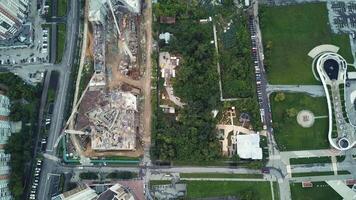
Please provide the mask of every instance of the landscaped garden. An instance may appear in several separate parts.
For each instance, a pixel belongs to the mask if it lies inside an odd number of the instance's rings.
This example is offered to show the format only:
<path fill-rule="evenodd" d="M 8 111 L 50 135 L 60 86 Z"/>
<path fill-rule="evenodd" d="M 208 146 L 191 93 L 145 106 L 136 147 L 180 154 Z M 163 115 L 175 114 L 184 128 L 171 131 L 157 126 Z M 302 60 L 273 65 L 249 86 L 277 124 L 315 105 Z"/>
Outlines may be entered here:
<path fill-rule="evenodd" d="M 328 130 L 327 105 L 325 97 L 312 97 L 306 94 L 300 93 L 274 93 L 270 97 L 273 121 L 274 135 L 281 151 L 290 150 L 322 149 L 328 148 L 330 146 L 327 138 Z M 297 121 L 297 116 L 300 110 L 308 110 L 312 112 L 316 118 L 313 125 L 311 127 L 307 128 L 302 127 Z"/>

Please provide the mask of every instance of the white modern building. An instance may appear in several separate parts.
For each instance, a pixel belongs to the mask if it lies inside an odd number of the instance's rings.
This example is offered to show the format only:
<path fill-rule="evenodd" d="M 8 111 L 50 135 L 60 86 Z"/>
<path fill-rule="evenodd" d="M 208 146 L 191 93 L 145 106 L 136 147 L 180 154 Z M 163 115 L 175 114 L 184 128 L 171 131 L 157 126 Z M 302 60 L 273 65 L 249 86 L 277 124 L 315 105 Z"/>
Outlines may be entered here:
<path fill-rule="evenodd" d="M 130 192 L 130 189 L 125 187 L 120 184 L 117 183 L 108 189 L 99 196 L 97 200 L 135 200 L 135 199 L 134 195 Z"/>
<path fill-rule="evenodd" d="M 325 92 L 328 108 L 328 116 L 329 122 L 328 139 L 331 146 L 336 149 L 342 151 L 350 149 L 356 145 L 356 126 L 351 123 L 355 121 L 354 109 L 354 104 L 353 93 L 355 85 L 353 82 L 354 74 L 348 74 L 347 69 L 347 63 L 345 59 L 336 52 L 340 49 L 338 47 L 331 45 L 321 45 L 312 49 L 308 54 L 309 56 L 313 58 L 313 63 L 312 65 L 313 73 L 316 79 L 321 81 Z M 317 72 L 318 76 L 315 76 Z"/>
<path fill-rule="evenodd" d="M 235 143 L 237 148 L 237 153 L 241 159 L 246 159 L 260 160 L 263 158 L 262 149 L 260 146 L 260 138 L 259 134 L 252 134 L 244 135 L 238 134 L 240 135 L 233 136 L 232 141 L 233 139 L 233 143 Z"/>
<path fill-rule="evenodd" d="M 52 198 L 52 200 L 93 200 L 97 199 L 98 196 L 94 190 L 87 186 L 83 184 L 81 184 L 76 188 L 74 189 L 63 193 L 59 195 Z"/>
<path fill-rule="evenodd" d="M 13 37 L 16 32 L 20 30 L 21 27 L 25 22 L 27 16 L 29 5 L 29 0 L 0 0 L 0 40 L 5 40 L 10 38 Z"/>

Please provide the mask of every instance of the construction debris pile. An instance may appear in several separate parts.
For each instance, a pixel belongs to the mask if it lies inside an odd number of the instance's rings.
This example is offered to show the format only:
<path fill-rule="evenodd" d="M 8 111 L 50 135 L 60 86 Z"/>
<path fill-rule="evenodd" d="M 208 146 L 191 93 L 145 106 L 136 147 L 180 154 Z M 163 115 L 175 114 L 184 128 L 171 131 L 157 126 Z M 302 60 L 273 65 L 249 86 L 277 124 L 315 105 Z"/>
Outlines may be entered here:
<path fill-rule="evenodd" d="M 121 73 L 125 75 L 129 75 L 131 71 L 137 68 L 137 61 L 138 47 L 139 47 L 138 43 L 137 26 L 136 27 L 137 22 L 136 21 L 137 19 L 135 15 L 131 13 L 124 13 L 118 12 L 117 15 L 119 19 L 119 23 L 121 30 L 121 34 L 120 38 L 119 45 L 123 50 L 124 48 L 124 53 L 121 57 L 123 58 L 120 61 L 118 68 Z"/>
<path fill-rule="evenodd" d="M 94 61 L 94 73 L 88 85 L 76 106 L 75 114 L 73 114 L 74 126 L 64 131 L 71 136 L 71 142 L 79 154 L 93 156 L 114 155 L 113 152 L 117 152 L 129 155 L 137 154 L 142 151 L 139 132 L 141 126 L 140 119 L 141 114 L 137 99 L 141 93 L 141 84 L 138 80 L 141 73 L 139 69 L 138 57 L 140 45 L 140 41 L 138 32 L 139 28 L 140 0 L 89 0 L 88 18 L 89 24 L 89 34 L 93 36 L 89 46 L 91 50 Z M 138 76 L 132 76 L 137 72 Z"/>
<path fill-rule="evenodd" d="M 107 93 L 100 91 L 92 92 L 88 91 L 80 107 L 76 125 L 76 130 L 67 130 L 67 132 L 85 135 L 90 135 L 91 139 L 91 148 L 94 150 L 135 150 L 136 144 L 136 132 L 138 124 L 137 119 L 137 98 L 132 93 L 119 91 L 118 90 Z M 94 96 L 94 102 L 90 100 Z"/>
<path fill-rule="evenodd" d="M 94 53 L 94 68 L 95 72 L 99 73 L 104 71 L 105 65 L 105 26 L 100 24 L 93 24 L 94 40 L 93 55 Z"/>

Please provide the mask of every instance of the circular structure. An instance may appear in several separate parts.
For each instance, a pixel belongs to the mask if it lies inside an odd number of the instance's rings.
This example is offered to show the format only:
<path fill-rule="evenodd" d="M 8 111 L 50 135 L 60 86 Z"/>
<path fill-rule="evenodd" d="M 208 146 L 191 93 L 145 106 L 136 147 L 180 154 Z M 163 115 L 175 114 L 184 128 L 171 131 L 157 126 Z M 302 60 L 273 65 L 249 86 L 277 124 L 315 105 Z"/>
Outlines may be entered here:
<path fill-rule="evenodd" d="M 336 80 L 338 79 L 339 69 L 339 64 L 337 60 L 333 58 L 328 58 L 324 61 L 323 65 L 324 69 L 328 76 L 329 76 L 330 80 Z"/>
<path fill-rule="evenodd" d="M 339 138 L 338 144 L 340 148 L 341 146 L 341 148 L 345 149 L 349 148 L 350 144 L 350 143 L 347 138 L 341 138 L 340 140 Z"/>
<path fill-rule="evenodd" d="M 313 126 L 314 122 L 315 122 L 315 118 L 313 113 L 311 111 L 307 110 L 303 110 L 299 112 L 297 116 L 297 121 L 299 125 L 305 128 L 309 128 L 309 127 Z"/>

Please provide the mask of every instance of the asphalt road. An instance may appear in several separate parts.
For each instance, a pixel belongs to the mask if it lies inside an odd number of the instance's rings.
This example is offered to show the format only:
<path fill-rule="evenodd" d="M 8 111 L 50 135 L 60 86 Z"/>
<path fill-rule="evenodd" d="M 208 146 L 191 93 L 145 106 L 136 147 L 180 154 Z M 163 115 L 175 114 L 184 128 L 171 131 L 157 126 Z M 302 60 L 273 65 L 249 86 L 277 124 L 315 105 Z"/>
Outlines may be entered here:
<path fill-rule="evenodd" d="M 56 152 L 54 146 L 57 138 L 62 130 L 64 115 L 64 110 L 66 102 L 67 92 L 70 76 L 71 69 L 74 59 L 77 42 L 79 22 L 79 15 L 80 11 L 79 4 L 79 0 L 70 1 L 68 16 L 67 17 L 67 34 L 65 50 L 61 63 L 57 65 L 60 73 L 58 87 L 57 97 L 55 101 L 54 109 L 53 113 L 55 113 L 52 117 L 52 121 L 48 137 L 47 144 L 47 148 L 46 153 L 54 156 Z M 37 199 L 42 200 L 46 200 L 50 199 L 49 194 L 49 187 L 47 187 L 49 183 L 50 179 L 52 173 L 55 173 L 56 167 L 55 163 L 47 159 L 44 159 L 41 174 Z"/>

